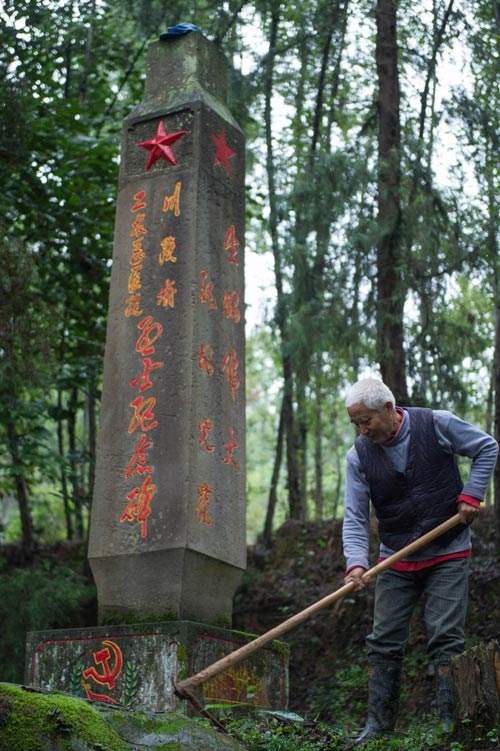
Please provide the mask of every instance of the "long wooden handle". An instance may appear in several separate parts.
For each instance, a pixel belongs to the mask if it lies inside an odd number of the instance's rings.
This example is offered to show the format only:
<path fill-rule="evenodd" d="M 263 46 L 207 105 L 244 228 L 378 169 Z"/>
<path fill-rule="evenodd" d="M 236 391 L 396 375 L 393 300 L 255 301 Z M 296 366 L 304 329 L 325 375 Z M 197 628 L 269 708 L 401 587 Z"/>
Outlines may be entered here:
<path fill-rule="evenodd" d="M 354 589 L 354 583 L 349 582 L 330 594 L 321 599 L 250 642 L 215 662 L 191 677 L 176 684 L 175 688 L 180 694 L 189 695 L 189 690 L 199 686 L 221 672 L 245 659 L 271 641 L 280 637 L 319 611 L 345 596 Z M 455 526 L 461 521 L 458 513 L 446 521 L 366 571 L 362 578 L 368 580 L 373 578 L 396 562 L 410 555 Z"/>

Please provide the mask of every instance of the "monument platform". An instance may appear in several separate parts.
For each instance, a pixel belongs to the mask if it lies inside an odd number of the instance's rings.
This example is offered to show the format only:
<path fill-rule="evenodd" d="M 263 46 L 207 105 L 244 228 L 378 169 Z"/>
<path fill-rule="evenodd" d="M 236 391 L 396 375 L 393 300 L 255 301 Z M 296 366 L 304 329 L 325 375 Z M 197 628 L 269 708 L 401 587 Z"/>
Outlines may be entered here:
<path fill-rule="evenodd" d="M 189 621 L 168 622 L 31 632 L 27 637 L 25 683 L 35 688 L 63 692 L 107 704 L 156 712 L 179 711 L 190 714 L 192 708 L 174 694 L 174 682 L 196 673 L 251 640 L 253 635 Z M 244 662 L 232 667 L 201 686 L 204 704 L 223 703 L 239 703 L 267 709 L 286 709 L 288 698 L 288 646 L 280 642 L 273 642 Z"/>

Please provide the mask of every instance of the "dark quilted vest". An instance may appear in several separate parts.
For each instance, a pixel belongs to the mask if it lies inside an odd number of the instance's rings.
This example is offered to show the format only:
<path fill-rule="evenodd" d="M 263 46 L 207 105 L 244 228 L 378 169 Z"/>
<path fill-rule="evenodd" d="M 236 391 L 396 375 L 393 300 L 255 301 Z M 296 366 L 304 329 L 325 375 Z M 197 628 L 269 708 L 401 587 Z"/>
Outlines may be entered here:
<path fill-rule="evenodd" d="M 455 514 L 457 510 L 456 502 L 463 486 L 454 456 L 444 451 L 439 444 L 435 433 L 432 410 L 424 408 L 406 408 L 410 421 L 410 439 L 406 472 L 397 472 L 390 459 L 380 445 L 375 444 L 362 435 L 357 438 L 355 444 L 362 469 L 368 481 L 372 500 L 379 523 L 379 535 L 384 544 L 394 550 L 398 550 Z M 459 525 L 440 537 L 437 542 L 444 547 L 464 529 L 464 525 Z"/>

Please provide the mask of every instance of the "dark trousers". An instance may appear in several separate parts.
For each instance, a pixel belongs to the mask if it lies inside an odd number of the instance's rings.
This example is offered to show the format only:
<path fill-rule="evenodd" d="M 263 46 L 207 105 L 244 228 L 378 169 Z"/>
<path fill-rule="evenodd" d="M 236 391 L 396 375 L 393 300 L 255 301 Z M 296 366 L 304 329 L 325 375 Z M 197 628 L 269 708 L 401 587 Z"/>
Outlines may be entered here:
<path fill-rule="evenodd" d="M 410 619 L 419 597 L 424 597 L 424 617 L 427 634 L 427 649 L 430 660 L 437 665 L 449 663 L 453 656 L 462 652 L 464 648 L 464 628 L 467 606 L 468 592 L 469 558 L 448 560 L 417 572 L 402 572 L 387 570 L 378 576 L 376 582 L 374 620 L 372 633 L 367 637 L 368 656 L 376 661 L 378 657 L 401 662 L 408 636 Z"/>

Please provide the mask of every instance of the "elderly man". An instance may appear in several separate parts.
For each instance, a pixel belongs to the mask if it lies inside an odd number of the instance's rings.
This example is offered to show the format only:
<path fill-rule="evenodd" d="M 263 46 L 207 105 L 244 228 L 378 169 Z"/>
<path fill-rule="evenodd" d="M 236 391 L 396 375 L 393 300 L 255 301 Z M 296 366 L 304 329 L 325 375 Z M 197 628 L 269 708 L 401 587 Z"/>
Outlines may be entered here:
<path fill-rule="evenodd" d="M 469 526 L 478 511 L 496 462 L 498 447 L 493 438 L 447 411 L 396 406 L 393 394 L 381 380 L 367 377 L 349 388 L 346 400 L 348 414 L 359 435 L 347 455 L 345 513 L 343 541 L 347 566 L 345 582 L 353 581 L 359 590 L 366 585 L 362 575 L 369 566 L 368 553 L 370 500 L 377 516 L 380 541 L 380 560 L 387 557 L 458 512 L 463 522 L 438 539 L 379 575 L 376 582 L 373 630 L 367 638 L 369 666 L 369 694 L 367 723 L 354 744 L 359 745 L 394 728 L 397 713 L 402 659 L 411 615 L 418 598 L 424 596 L 428 655 L 435 669 L 437 709 L 444 728 L 450 731 L 453 726 L 453 710 L 449 673 L 450 659 L 464 649 L 464 629 L 468 592 L 468 568 L 471 546 Z M 456 455 L 472 458 L 472 465 L 467 483 L 463 487 L 456 461 Z"/>

